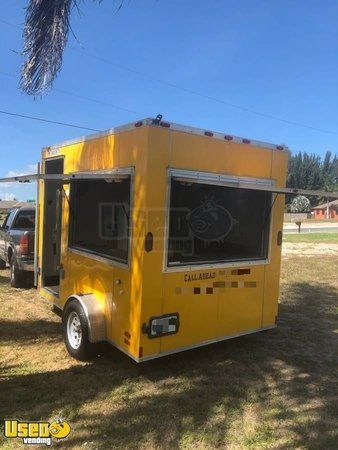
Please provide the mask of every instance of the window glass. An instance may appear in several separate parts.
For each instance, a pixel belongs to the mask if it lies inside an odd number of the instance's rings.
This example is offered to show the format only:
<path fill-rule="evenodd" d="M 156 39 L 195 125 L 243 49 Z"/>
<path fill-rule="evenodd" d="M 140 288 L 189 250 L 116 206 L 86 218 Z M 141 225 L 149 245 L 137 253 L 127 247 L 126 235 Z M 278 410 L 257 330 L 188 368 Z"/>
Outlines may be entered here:
<path fill-rule="evenodd" d="M 71 219 L 72 223 L 70 239 L 70 244 L 72 247 L 82 249 L 108 258 L 126 263 L 128 261 L 129 239 L 130 195 L 130 176 L 117 181 L 107 182 L 103 180 L 90 180 L 72 181 L 71 186 Z"/>
<path fill-rule="evenodd" d="M 196 183 L 181 182 L 173 179 L 171 183 L 168 252 L 168 265 L 185 265 L 263 259 L 267 259 L 271 201 L 271 193 L 267 192 Z"/>
<path fill-rule="evenodd" d="M 35 210 L 21 210 L 17 215 L 13 224 L 12 228 L 15 229 L 34 230 L 35 226 Z"/>

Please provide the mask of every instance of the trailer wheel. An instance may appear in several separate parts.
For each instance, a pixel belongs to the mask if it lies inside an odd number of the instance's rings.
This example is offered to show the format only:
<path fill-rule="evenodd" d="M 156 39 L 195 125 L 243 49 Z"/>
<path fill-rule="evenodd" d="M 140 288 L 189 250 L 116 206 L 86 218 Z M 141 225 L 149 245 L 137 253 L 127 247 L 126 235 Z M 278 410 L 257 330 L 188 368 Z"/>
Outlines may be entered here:
<path fill-rule="evenodd" d="M 81 305 L 76 300 L 72 300 L 66 307 L 63 316 L 63 336 L 67 350 L 72 357 L 79 360 L 87 360 L 92 358 L 96 352 L 96 345 L 89 342 L 89 332 L 87 318 Z"/>
<path fill-rule="evenodd" d="M 4 260 L 0 259 L 0 270 L 5 270 L 6 268 L 6 262 Z"/>
<path fill-rule="evenodd" d="M 15 258 L 12 258 L 10 262 L 10 285 L 15 288 L 25 288 L 27 283 L 27 273 L 23 271 L 18 269 L 17 264 L 16 266 Z"/>

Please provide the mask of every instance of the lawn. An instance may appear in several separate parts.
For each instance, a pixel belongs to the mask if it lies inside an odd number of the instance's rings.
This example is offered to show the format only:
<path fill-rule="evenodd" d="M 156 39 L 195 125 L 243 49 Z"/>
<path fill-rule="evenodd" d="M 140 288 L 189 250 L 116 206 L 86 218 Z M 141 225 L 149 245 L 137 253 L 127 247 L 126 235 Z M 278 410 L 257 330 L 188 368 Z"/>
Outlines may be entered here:
<path fill-rule="evenodd" d="M 49 305 L 38 297 L 35 290 L 15 290 L 8 288 L 8 273 L 0 272 L 1 351 L 0 405 L 1 417 L 48 420 L 58 416 L 68 419 L 74 430 L 66 442 L 52 444 L 57 448 L 87 449 L 174 448 L 210 448 L 221 447 L 231 449 L 261 448 L 296 449 L 337 449 L 337 337 L 338 257 L 302 258 L 295 256 L 283 261 L 280 311 L 278 328 L 268 332 L 247 336 L 138 365 L 113 348 L 107 348 L 99 358 L 91 363 L 76 362 L 67 355 L 61 337 L 60 319 L 52 313 Z M 1 436 L 0 448 L 20 448 L 17 441 L 5 442 Z"/>
<path fill-rule="evenodd" d="M 290 234 L 284 233 L 283 238 L 283 242 L 294 243 L 302 242 L 309 243 L 334 243 L 338 244 L 338 233 L 332 232 L 333 233 L 328 232 L 324 233 L 312 232 L 305 232 L 301 233 Z"/>

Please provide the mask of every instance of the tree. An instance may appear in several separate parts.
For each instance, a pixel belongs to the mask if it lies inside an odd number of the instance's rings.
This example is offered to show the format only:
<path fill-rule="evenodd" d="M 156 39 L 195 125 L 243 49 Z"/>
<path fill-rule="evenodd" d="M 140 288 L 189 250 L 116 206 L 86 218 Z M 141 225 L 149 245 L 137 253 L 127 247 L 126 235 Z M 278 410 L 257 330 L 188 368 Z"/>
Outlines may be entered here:
<path fill-rule="evenodd" d="M 308 198 L 304 196 L 296 196 L 292 201 L 290 207 L 290 211 L 294 213 L 305 213 L 310 211 L 311 207 L 310 202 Z"/>
<path fill-rule="evenodd" d="M 306 153 L 299 152 L 297 155 L 291 156 L 289 160 L 287 180 L 287 187 L 292 187 L 302 189 L 320 189 L 322 185 L 321 164 L 321 160 L 319 156 L 314 154 L 310 155 Z"/>
<path fill-rule="evenodd" d="M 336 155 L 332 158 L 332 153 L 329 151 L 327 151 L 324 158 L 322 166 L 322 179 L 323 189 L 327 191 L 334 191 L 338 175 L 338 161 Z"/>
<path fill-rule="evenodd" d="M 327 151 L 323 159 L 323 161 L 318 155 L 299 152 L 300 153 L 290 156 L 287 177 L 287 187 L 293 188 L 313 190 L 318 190 L 333 191 L 338 178 L 338 164 L 337 157 L 332 155 L 331 151 Z M 320 198 L 311 196 L 313 197 L 309 197 L 310 203 L 314 206 L 326 200 L 326 198 Z M 289 204 L 292 200 L 292 196 L 286 196 L 286 203 Z"/>
<path fill-rule="evenodd" d="M 25 24 L 23 33 L 24 43 L 23 53 L 25 60 L 22 70 L 20 85 L 23 91 L 28 94 L 36 96 L 41 94 L 52 87 L 54 81 L 62 65 L 63 53 L 68 40 L 69 31 L 71 30 L 70 19 L 72 10 L 76 8 L 79 13 L 79 4 L 84 0 L 29 0 L 28 6 L 26 10 Z M 117 10 L 121 9 L 124 0 L 116 0 L 118 6 Z M 100 3 L 103 0 L 93 0 Z"/>

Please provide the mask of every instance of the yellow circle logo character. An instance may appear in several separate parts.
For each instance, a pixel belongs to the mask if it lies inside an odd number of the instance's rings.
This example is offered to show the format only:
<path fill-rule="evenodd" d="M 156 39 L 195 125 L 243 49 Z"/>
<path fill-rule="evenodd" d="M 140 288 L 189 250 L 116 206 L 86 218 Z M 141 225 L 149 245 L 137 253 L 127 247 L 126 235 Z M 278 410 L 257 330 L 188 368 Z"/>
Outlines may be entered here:
<path fill-rule="evenodd" d="M 55 438 L 60 439 L 66 438 L 69 434 L 71 430 L 71 429 L 70 425 L 66 422 L 61 420 L 57 420 L 50 424 L 49 431 L 51 435 Z"/>

